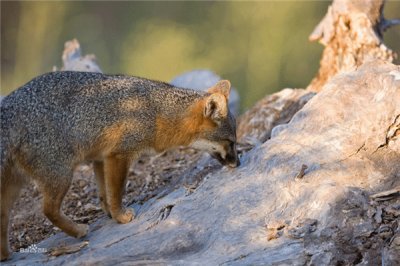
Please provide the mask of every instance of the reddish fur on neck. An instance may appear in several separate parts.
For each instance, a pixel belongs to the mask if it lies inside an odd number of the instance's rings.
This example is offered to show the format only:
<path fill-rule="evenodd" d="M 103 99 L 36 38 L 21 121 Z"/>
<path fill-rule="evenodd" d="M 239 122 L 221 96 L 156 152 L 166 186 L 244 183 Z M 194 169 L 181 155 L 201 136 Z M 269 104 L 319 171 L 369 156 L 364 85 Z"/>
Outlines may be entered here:
<path fill-rule="evenodd" d="M 198 133 L 208 131 L 214 129 L 217 125 L 210 119 L 203 116 L 206 99 L 200 99 L 190 106 L 181 117 L 172 118 L 166 118 L 159 115 L 156 119 L 156 132 L 154 144 L 154 148 L 158 153 L 172 147 L 189 145 L 197 137 Z"/>

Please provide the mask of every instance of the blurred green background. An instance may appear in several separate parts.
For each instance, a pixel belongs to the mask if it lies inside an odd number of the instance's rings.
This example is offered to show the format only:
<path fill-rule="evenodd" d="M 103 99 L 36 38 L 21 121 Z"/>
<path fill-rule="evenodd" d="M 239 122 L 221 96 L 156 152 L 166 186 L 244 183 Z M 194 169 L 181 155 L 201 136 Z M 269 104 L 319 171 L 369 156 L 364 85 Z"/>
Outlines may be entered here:
<path fill-rule="evenodd" d="M 276 1 L 254 2 L 118 2 L 114 1 L 104 2 L 70 2 L 65 1 L 5 2 L 1 1 L 1 94 L 5 95 L 41 73 L 51 71 L 53 66 L 61 66 L 61 57 L 65 41 L 75 38 L 79 40 L 84 54 L 91 53 L 96 55 L 98 63 L 105 73 L 120 73 L 167 81 L 183 72 L 195 69 L 209 69 L 226 79 L 230 80 L 240 93 L 242 110 L 246 109 L 263 96 L 286 87 L 294 88 L 307 86 L 319 68 L 319 61 L 323 47 L 317 43 L 310 43 L 307 38 L 325 14 L 330 1 Z M 400 48 L 400 26 L 389 30 L 384 36 L 386 44 L 399 54 Z M 400 1 L 389 1 L 384 9 L 387 18 L 399 17 Z"/>

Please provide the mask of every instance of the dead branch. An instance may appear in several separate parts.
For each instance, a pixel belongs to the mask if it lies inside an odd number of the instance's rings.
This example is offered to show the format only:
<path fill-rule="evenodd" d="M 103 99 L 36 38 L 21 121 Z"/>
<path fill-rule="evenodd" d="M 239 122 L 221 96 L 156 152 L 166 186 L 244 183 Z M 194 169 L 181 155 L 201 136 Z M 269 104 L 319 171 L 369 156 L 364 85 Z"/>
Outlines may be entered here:
<path fill-rule="evenodd" d="M 320 68 L 316 76 L 311 82 L 307 89 L 316 92 L 320 91 L 325 83 L 332 77 L 338 73 L 354 69 L 365 62 L 376 59 L 392 62 L 397 55 L 383 43 L 382 33 L 392 26 L 399 24 L 400 20 L 388 20 L 384 19 L 383 14 L 384 0 L 334 0 L 332 4 L 329 8 L 325 16 L 309 37 L 310 41 L 318 41 L 325 46 L 322 57 L 320 61 Z"/>

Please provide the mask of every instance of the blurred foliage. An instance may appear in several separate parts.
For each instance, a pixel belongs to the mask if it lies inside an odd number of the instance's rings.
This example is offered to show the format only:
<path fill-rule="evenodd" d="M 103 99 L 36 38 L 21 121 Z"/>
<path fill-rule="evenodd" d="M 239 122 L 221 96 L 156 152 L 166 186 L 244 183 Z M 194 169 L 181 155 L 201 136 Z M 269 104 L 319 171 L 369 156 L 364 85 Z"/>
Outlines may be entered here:
<path fill-rule="evenodd" d="M 323 47 L 316 43 L 309 43 L 308 36 L 324 15 L 330 2 L 279 1 L 255 2 L 88 2 L 62 1 L 42 2 L 1 2 L 1 95 L 7 94 L 39 74 L 52 70 L 53 65 L 60 66 L 64 42 L 76 37 L 80 42 L 84 54 L 91 53 L 95 54 L 101 67 L 105 73 L 121 73 L 168 81 L 183 72 L 195 69 L 209 69 L 226 79 L 230 80 L 239 91 L 242 99 L 242 108 L 246 109 L 263 96 L 286 87 L 306 87 L 319 68 L 319 60 Z M 393 28 L 385 36 L 385 42 L 398 53 L 400 46 L 400 33 L 398 28 Z M 394 18 L 400 8 L 400 2 L 390 0 L 385 7 L 386 18 Z"/>

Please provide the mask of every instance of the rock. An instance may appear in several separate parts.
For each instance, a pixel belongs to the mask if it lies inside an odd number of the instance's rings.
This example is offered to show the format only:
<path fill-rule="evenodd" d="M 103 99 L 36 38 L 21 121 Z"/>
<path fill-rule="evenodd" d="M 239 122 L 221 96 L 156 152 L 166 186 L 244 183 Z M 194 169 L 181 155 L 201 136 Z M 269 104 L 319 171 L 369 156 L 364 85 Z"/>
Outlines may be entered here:
<path fill-rule="evenodd" d="M 174 78 L 171 82 L 172 85 L 179 87 L 187 88 L 197 90 L 206 90 L 216 84 L 222 78 L 209 70 L 195 70 L 186 72 Z M 229 99 L 229 107 L 231 111 L 234 115 L 238 115 L 240 107 L 240 97 L 236 89 L 232 87 Z"/>
<path fill-rule="evenodd" d="M 369 208 L 368 196 L 400 185 L 400 171 L 399 136 L 400 126 L 400 67 L 379 60 L 364 65 L 356 70 L 340 74 L 327 83 L 322 91 L 315 96 L 268 140 L 243 155 L 241 167 L 236 169 L 221 168 L 211 171 L 192 193 L 188 194 L 183 186 L 178 186 L 167 194 L 149 199 L 142 205 L 134 204 L 137 216 L 131 223 L 120 225 L 107 218 L 100 219 L 90 226 L 90 232 L 84 240 L 89 241 L 89 246 L 75 253 L 52 258 L 43 253 L 24 254 L 15 252 L 13 259 L 4 265 L 58 265 L 62 264 L 75 265 L 113 265 L 117 264 L 134 265 L 144 264 L 177 265 L 300 265 L 311 263 L 316 265 L 337 264 L 353 265 L 358 263 L 376 265 L 382 261 L 381 252 L 387 243 L 377 238 L 368 242 L 368 237 L 374 237 L 371 231 L 380 228 L 372 218 L 368 218 Z M 265 225 L 275 221 L 288 221 L 294 225 L 305 225 L 304 233 L 298 234 L 305 239 L 293 239 L 284 234 L 279 238 L 268 241 Z M 62 243 L 69 246 L 80 241 L 59 233 L 38 244 L 40 248 L 50 249 Z M 383 258 L 388 265 L 399 260 L 394 250 L 399 246 L 395 240 L 391 253 Z M 301 179 L 295 178 L 303 164 L 308 166 Z"/>

